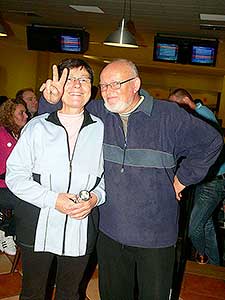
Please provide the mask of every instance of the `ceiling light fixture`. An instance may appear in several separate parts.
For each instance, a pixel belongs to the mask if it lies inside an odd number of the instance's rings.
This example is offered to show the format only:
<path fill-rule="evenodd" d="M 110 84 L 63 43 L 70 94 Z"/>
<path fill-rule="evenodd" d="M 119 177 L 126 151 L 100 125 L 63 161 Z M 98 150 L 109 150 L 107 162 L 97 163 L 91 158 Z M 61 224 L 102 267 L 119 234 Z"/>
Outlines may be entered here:
<path fill-rule="evenodd" d="M 9 27 L 5 21 L 4 20 L 0 12 L 0 37 L 4 37 L 8 36 L 9 30 L 8 32 Z"/>
<path fill-rule="evenodd" d="M 0 37 L 6 37 L 7 35 L 7 33 L 3 25 L 0 23 Z"/>
<path fill-rule="evenodd" d="M 138 46 L 134 36 L 130 33 L 126 27 L 125 13 L 126 11 L 126 0 L 124 0 L 123 15 L 123 17 L 121 21 L 117 30 L 113 32 L 105 39 L 104 44 L 104 45 L 121 47 L 134 48 L 138 48 Z M 130 16 L 129 21 L 131 21 L 131 0 L 129 1 L 130 5 Z"/>
<path fill-rule="evenodd" d="M 225 20 L 225 15 L 209 14 L 200 14 L 200 20 L 207 21 L 220 21 L 224 22 Z"/>
<path fill-rule="evenodd" d="M 104 14 L 104 11 L 98 7 L 96 6 L 88 6 L 84 5 L 86 6 L 78 5 L 69 5 L 69 7 L 81 12 L 99 13 Z"/>

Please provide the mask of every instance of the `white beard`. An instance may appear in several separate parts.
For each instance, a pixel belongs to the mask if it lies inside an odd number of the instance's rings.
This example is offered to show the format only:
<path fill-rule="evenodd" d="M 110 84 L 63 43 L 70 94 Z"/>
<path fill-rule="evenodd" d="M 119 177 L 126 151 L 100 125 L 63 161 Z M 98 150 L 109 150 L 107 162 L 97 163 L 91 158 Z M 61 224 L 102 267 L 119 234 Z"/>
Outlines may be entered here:
<path fill-rule="evenodd" d="M 104 105 L 106 108 L 108 110 L 114 113 L 122 113 L 124 112 L 129 108 L 130 104 L 130 103 L 120 101 L 116 103 L 111 105 L 109 104 L 105 101 L 104 100 Z"/>

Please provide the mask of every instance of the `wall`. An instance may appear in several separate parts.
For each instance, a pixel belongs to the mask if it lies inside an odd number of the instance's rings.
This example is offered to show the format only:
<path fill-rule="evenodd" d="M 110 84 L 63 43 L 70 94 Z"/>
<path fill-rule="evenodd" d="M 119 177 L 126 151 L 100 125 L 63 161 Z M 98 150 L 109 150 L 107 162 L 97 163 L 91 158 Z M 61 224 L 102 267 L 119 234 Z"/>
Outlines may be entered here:
<path fill-rule="evenodd" d="M 37 55 L 30 52 L 24 49 L 13 47 L 3 47 L 0 43 L 0 95 L 6 95 L 9 97 L 15 97 L 16 91 L 22 87 L 35 87 L 36 77 L 37 59 Z"/>

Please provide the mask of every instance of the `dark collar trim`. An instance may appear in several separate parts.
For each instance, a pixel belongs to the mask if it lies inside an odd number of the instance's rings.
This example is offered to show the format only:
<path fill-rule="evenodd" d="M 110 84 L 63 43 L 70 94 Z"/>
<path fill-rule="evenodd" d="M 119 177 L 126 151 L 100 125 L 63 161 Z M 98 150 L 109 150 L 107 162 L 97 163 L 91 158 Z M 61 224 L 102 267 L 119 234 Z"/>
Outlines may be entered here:
<path fill-rule="evenodd" d="M 96 123 L 96 121 L 94 121 L 88 111 L 85 108 L 84 113 L 84 118 L 81 128 L 82 130 L 82 128 L 94 123 Z M 47 116 L 46 120 L 56 125 L 61 126 L 62 126 L 62 125 L 58 117 L 57 111 L 50 113 L 48 117 Z"/>

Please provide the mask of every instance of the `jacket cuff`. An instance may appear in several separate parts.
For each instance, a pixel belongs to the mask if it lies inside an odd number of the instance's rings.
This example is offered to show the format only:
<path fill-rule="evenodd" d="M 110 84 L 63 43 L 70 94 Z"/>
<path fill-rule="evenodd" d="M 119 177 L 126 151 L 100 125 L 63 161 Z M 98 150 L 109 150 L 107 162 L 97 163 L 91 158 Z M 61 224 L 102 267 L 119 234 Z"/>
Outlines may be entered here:
<path fill-rule="evenodd" d="M 55 208 L 56 202 L 58 195 L 59 194 L 52 191 L 49 191 L 46 197 L 46 202 L 45 202 L 47 207 L 54 208 Z"/>

